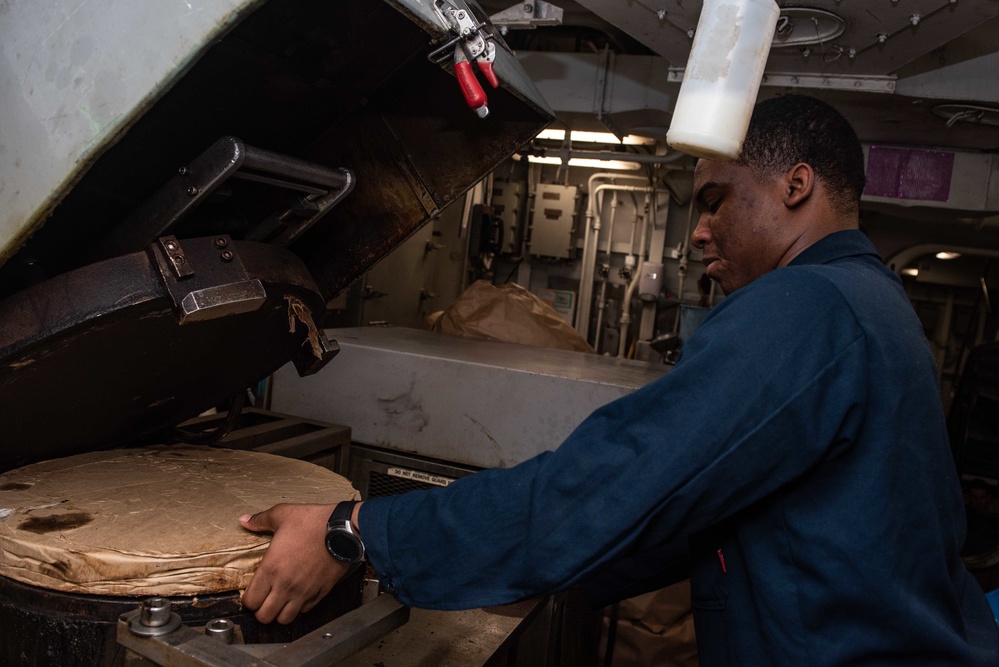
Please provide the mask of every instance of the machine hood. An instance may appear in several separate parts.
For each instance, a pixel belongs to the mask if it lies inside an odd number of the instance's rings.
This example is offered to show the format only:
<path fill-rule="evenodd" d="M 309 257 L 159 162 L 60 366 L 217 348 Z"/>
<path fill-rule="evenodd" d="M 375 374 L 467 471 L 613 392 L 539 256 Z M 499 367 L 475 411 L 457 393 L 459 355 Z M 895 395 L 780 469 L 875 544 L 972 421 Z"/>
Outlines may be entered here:
<path fill-rule="evenodd" d="M 136 210 L 222 137 L 230 136 L 254 148 L 334 170 L 346 169 L 354 174 L 353 192 L 288 246 L 305 261 L 325 297 L 330 298 L 519 147 L 552 118 L 547 105 L 497 33 L 494 66 L 501 88 L 487 88 L 491 115 L 481 120 L 465 104 L 447 58 L 443 67 L 428 60 L 427 55 L 451 36 L 431 0 L 323 2 L 319 0 L 191 0 L 179 3 L 135 3 L 118 0 L 35 2 L 17 0 L 0 5 L 0 80 L 5 91 L 0 108 L 0 297 L 97 259 L 142 249 L 156 237 L 134 232 Z M 267 193 L 241 183 L 223 185 L 174 227 L 188 235 L 228 234 L 237 240 L 266 217 L 287 209 L 284 193 Z M 471 12 L 482 21 L 486 15 L 472 5 Z"/>
<path fill-rule="evenodd" d="M 35 460 L 153 438 L 293 361 L 303 375 L 318 371 L 339 349 L 322 332 L 325 303 L 542 129 L 554 115 L 481 9 L 458 0 L 273 0 L 189 0 L 167 3 L 138 3 L 121 0 L 0 2 L 0 265 L 0 404 L 12 427 L 0 448 L 0 470 Z M 495 72 L 498 88 L 485 83 L 489 114 L 485 119 L 471 109 L 454 74 L 459 36 L 452 18 L 460 16 L 487 45 L 477 81 Z"/>

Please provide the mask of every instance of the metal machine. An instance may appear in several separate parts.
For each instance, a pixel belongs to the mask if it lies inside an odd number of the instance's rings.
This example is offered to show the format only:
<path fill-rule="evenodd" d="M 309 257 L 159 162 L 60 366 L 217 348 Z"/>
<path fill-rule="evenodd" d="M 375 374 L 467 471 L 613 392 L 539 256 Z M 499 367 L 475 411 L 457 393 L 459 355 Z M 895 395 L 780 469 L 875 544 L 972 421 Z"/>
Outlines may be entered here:
<path fill-rule="evenodd" d="M 182 3 L 135 3 L 113 0 L 38 3 L 16 0 L 0 7 L 0 225 L 0 409 L 6 429 L 0 448 L 0 471 L 79 452 L 178 438 L 211 443 L 234 426 L 245 389 L 291 360 L 303 375 L 319 371 L 338 351 L 321 330 L 327 302 L 548 123 L 552 113 L 482 11 L 460 0 L 325 1 L 192 0 Z M 0 663 L 87 660 L 59 653 L 73 641 L 63 636 L 39 643 L 36 655 L 15 654 L 17 637 L 0 637 Z M 51 596 L 25 585 L 0 590 L 0 604 L 15 614 L 43 614 Z M 174 432 L 179 423 L 232 398 L 231 419 L 196 434 Z M 136 629 L 162 628 L 175 618 L 155 602 L 133 618 Z M 93 621 L 107 626 L 119 615 L 111 605 L 61 599 L 80 613 L 112 616 Z M 470 58 L 490 82 L 488 119 L 479 117 L 487 96 L 467 66 Z M 314 654 L 295 649 L 273 664 L 308 664 Z M 166 643 L 150 658 L 174 665 L 176 644 Z M 49 632 L 71 631 L 57 622 Z"/>

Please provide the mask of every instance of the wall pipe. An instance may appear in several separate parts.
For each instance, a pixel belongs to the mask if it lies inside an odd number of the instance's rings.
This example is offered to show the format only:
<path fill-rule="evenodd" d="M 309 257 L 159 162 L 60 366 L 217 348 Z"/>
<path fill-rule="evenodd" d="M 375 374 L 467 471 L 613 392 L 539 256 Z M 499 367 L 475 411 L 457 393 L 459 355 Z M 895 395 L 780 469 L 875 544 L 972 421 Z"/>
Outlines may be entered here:
<path fill-rule="evenodd" d="M 636 215 L 633 221 L 630 241 L 629 246 L 629 255 L 634 256 L 636 251 L 634 250 L 638 227 L 640 220 L 644 220 L 644 216 L 637 215 L 639 208 L 637 197 L 632 192 L 632 198 L 636 212 Z"/>
<path fill-rule="evenodd" d="M 599 221 L 597 217 L 597 198 L 594 194 L 594 182 L 599 179 L 619 179 L 649 181 L 645 177 L 609 172 L 596 172 L 589 177 L 587 187 L 588 198 L 584 226 L 584 241 L 581 264 L 580 279 L 580 288 L 577 303 L 577 310 L 575 328 L 583 338 L 587 339 L 590 305 L 592 295 L 593 271 L 596 259 L 596 245 L 599 239 L 591 239 L 594 225 L 596 225 L 596 236 L 599 236 Z"/>
<path fill-rule="evenodd" d="M 677 310 L 674 323 L 673 333 L 679 333 L 681 307 L 683 303 L 683 293 L 687 268 L 688 268 L 689 242 L 692 224 L 694 205 L 694 201 L 692 197 L 688 207 L 688 216 L 686 234 L 681 244 L 679 252 L 680 256 L 680 260 L 678 268 L 678 277 Z"/>
<path fill-rule="evenodd" d="M 605 253 L 609 259 L 612 253 L 612 243 L 617 209 L 619 202 L 619 198 L 616 193 L 612 196 L 611 207 L 611 216 L 609 221 Z"/>
<path fill-rule="evenodd" d="M 616 194 L 612 197 L 610 218 L 608 228 L 606 254 L 607 258 L 606 265 L 607 273 L 601 272 L 601 284 L 600 293 L 598 299 L 598 308 L 594 338 L 594 348 L 598 347 L 602 330 L 603 317 L 606 306 L 606 291 L 610 267 L 610 261 L 612 250 L 612 241 L 618 203 L 618 198 Z"/>
<path fill-rule="evenodd" d="M 635 291 L 640 282 L 641 273 L 644 269 L 646 250 L 647 236 L 650 225 L 654 225 L 654 219 L 653 215 L 647 215 L 643 221 L 641 239 L 638 252 L 638 260 L 635 273 L 627 288 L 621 310 L 618 353 L 618 357 L 626 357 L 627 343 L 631 319 L 630 312 L 631 302 Z M 646 193 L 645 201 L 647 211 L 650 201 L 650 193 Z"/>
<path fill-rule="evenodd" d="M 631 320 L 630 313 L 630 305 L 636 289 L 640 281 L 641 274 L 644 268 L 644 256 L 639 261 L 637 270 L 627 288 L 621 310 L 619 340 L 618 357 L 624 358 L 626 355 L 628 334 Z"/>
<path fill-rule="evenodd" d="M 608 184 L 602 184 L 591 190 L 589 202 L 593 204 L 593 210 L 588 206 L 587 220 L 592 221 L 593 233 L 588 242 L 584 237 L 583 265 L 581 270 L 580 287 L 576 325 L 576 331 L 589 342 L 589 319 L 593 290 L 593 271 L 596 261 L 596 251 L 599 244 L 600 218 L 601 209 L 598 202 L 602 200 L 602 196 L 605 191 L 641 192 L 655 194 L 664 192 L 669 194 L 668 190 L 660 189 L 647 186 L 635 186 Z M 591 225 L 588 221 L 587 232 Z"/>
<path fill-rule="evenodd" d="M 656 263 L 661 263 L 665 257 L 665 241 L 667 236 L 669 195 L 667 195 L 667 214 L 663 216 L 662 224 L 660 225 L 656 215 L 659 208 L 659 190 L 653 194 L 650 211 L 651 225 L 651 234 L 645 255 L 650 259 L 656 258 Z M 638 340 L 651 341 L 655 334 L 655 316 L 657 304 L 657 300 L 642 302 L 642 307 L 640 327 L 638 334 Z"/>
<path fill-rule="evenodd" d="M 654 219 L 649 215 L 644 215 L 638 252 L 639 261 L 643 259 L 647 253 L 648 233 L 650 225 L 654 225 Z M 651 197 L 649 193 L 646 193 L 645 200 L 645 208 L 648 212 Z"/>

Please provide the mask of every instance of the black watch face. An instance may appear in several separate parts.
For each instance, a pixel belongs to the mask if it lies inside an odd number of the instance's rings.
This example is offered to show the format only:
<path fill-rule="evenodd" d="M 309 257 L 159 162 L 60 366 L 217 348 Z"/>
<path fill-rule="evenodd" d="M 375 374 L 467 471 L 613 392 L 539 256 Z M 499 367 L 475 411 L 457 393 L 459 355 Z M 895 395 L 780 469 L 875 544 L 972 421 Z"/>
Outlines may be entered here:
<path fill-rule="evenodd" d="M 326 536 L 326 545 L 329 552 L 336 558 L 342 561 L 349 562 L 356 562 L 362 559 L 363 553 L 363 547 L 357 537 L 345 531 L 339 531 L 335 530 L 329 532 Z"/>

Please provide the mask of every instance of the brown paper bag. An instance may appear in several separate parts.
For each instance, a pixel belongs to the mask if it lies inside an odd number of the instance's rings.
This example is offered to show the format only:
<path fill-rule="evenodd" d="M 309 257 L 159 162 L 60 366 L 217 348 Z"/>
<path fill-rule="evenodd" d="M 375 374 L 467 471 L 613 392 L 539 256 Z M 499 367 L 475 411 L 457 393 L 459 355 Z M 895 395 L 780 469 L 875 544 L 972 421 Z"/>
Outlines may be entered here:
<path fill-rule="evenodd" d="M 593 349 L 557 312 L 535 295 L 522 287 L 512 283 L 496 286 L 483 279 L 474 283 L 449 307 L 430 316 L 431 328 L 435 332 L 520 344 L 593 353 Z"/>

